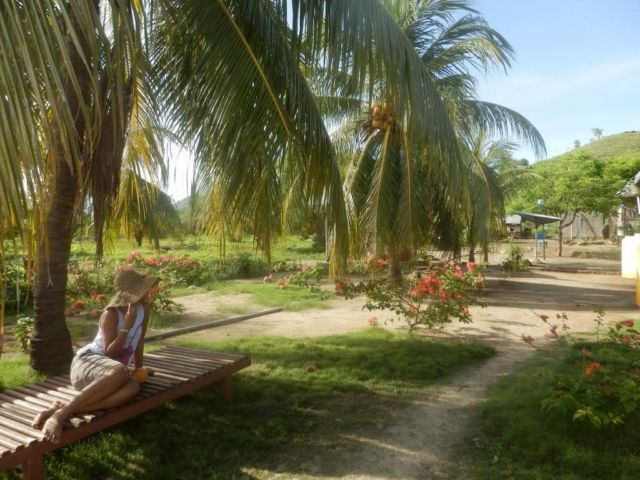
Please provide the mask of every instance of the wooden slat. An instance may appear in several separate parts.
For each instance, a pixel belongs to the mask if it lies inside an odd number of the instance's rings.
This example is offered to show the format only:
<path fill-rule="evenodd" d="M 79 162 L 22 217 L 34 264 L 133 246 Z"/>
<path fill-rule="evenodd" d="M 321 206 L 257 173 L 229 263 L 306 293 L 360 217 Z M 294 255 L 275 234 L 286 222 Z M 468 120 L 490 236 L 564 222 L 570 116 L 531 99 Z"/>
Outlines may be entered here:
<path fill-rule="evenodd" d="M 147 365 L 152 367 L 156 369 L 156 371 L 163 370 L 181 375 L 187 376 L 189 378 L 196 376 L 201 372 L 196 372 L 195 370 L 188 368 L 175 362 L 164 359 L 149 358 L 146 362 Z M 204 369 L 200 371 L 207 371 L 207 369 Z"/>
<path fill-rule="evenodd" d="M 40 439 L 38 438 L 31 437 L 23 434 L 18 431 L 5 427 L 0 424 L 0 437 L 9 439 L 18 442 L 24 446 L 29 446 Z"/>
<path fill-rule="evenodd" d="M 0 402 L 0 410 L 4 412 L 11 412 L 11 413 L 26 419 L 30 423 L 34 416 L 34 412 L 23 407 L 19 405 L 16 405 L 12 403 L 4 402 Z"/>
<path fill-rule="evenodd" d="M 24 448 L 24 445 L 20 442 L 10 439 L 3 435 L 0 435 L 0 445 L 13 451 L 16 451 Z"/>
<path fill-rule="evenodd" d="M 216 363 L 207 361 L 195 362 L 188 360 L 180 359 L 177 357 L 154 356 L 152 357 L 145 357 L 145 364 L 149 364 L 150 361 L 157 362 L 161 362 L 167 365 L 178 365 L 181 369 L 202 370 L 211 370 L 225 366 L 227 364 L 221 363 Z"/>
<path fill-rule="evenodd" d="M 0 425 L 4 426 L 13 430 L 17 431 L 34 438 L 42 438 L 42 432 L 32 427 L 30 424 L 28 425 L 21 422 L 5 416 L 7 412 L 0 412 Z"/>
<path fill-rule="evenodd" d="M 182 365 L 174 361 L 169 362 L 165 359 L 153 359 L 148 359 L 144 362 L 150 367 L 159 366 L 163 368 L 171 370 L 178 373 L 190 374 L 192 376 L 196 376 L 200 375 L 205 372 L 213 370 L 215 368 L 199 367 L 187 365 Z"/>
<path fill-rule="evenodd" d="M 78 395 L 79 391 L 76 390 L 71 387 L 64 387 L 49 380 L 37 385 L 47 388 L 53 389 L 61 393 L 65 393 L 74 397 Z"/>
<path fill-rule="evenodd" d="M 0 395 L 0 399 L 10 404 L 13 404 L 20 407 L 25 410 L 28 410 L 34 413 L 39 413 L 44 408 L 49 407 L 46 404 L 42 405 L 27 401 L 24 395 L 19 398 L 12 396 L 10 391 L 4 391 L 6 392 Z"/>
<path fill-rule="evenodd" d="M 65 393 L 59 392 L 53 389 L 48 388 L 37 385 L 31 385 L 27 387 L 20 387 L 13 389 L 16 391 L 27 394 L 36 395 L 40 398 L 45 399 L 51 399 L 52 403 L 56 401 L 67 403 L 75 397 Z"/>
<path fill-rule="evenodd" d="M 204 357 L 199 357 L 189 356 L 185 355 L 180 352 L 162 352 L 162 355 L 156 356 L 159 358 L 170 358 L 178 361 L 187 365 L 203 366 L 204 365 L 214 367 L 228 364 L 230 362 L 223 361 L 223 360 Z"/>
<path fill-rule="evenodd" d="M 57 385 L 60 387 L 66 388 L 71 390 L 76 391 L 70 383 L 61 379 L 58 377 L 53 377 L 49 379 L 46 381 L 52 384 Z"/>
<path fill-rule="evenodd" d="M 165 348 L 169 352 L 178 352 L 182 353 L 187 356 L 200 357 L 206 357 L 214 359 L 218 359 L 230 362 L 235 362 L 247 357 L 237 354 L 232 354 L 217 352 L 212 352 L 198 349 L 198 350 L 175 346 L 176 345 L 171 345 Z"/>

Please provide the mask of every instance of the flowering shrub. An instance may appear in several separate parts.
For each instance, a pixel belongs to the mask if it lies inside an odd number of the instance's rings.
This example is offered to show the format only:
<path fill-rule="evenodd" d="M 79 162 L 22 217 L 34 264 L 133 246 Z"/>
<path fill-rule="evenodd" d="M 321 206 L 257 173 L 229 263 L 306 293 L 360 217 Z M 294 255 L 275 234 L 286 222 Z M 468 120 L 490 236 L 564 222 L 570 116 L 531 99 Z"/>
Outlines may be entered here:
<path fill-rule="evenodd" d="M 570 375 L 557 375 L 552 392 L 541 403 L 542 411 L 550 415 L 558 413 L 564 416 L 570 416 L 575 421 L 586 421 L 595 428 L 623 423 L 625 417 L 636 411 L 640 402 L 640 370 L 634 368 L 630 370 L 620 368 L 619 355 L 625 356 L 625 349 L 636 348 L 640 345 L 635 320 L 624 320 L 608 328 L 608 342 L 600 342 L 600 332 L 604 324 L 604 311 L 599 307 L 596 311 L 596 344 L 584 345 L 570 337 L 568 332 L 567 315 L 563 313 L 556 315 L 557 324 L 552 324 L 547 315 L 540 315 L 541 320 L 549 326 L 549 331 L 555 346 L 560 347 L 568 358 L 575 358 Z M 537 349 L 534 339 L 530 336 L 522 336 L 524 341 Z"/>
<path fill-rule="evenodd" d="M 310 267 L 303 267 L 298 271 L 284 277 L 277 281 L 277 288 L 284 289 L 291 285 L 306 288 L 309 292 L 318 293 L 324 298 L 324 293 L 319 285 L 323 274 L 323 269 L 321 265 L 315 265 Z M 271 274 L 264 278 L 271 280 Z"/>
<path fill-rule="evenodd" d="M 206 282 L 206 272 L 201 263 L 197 260 L 192 258 L 187 255 L 167 255 L 167 254 L 144 257 L 137 251 L 132 251 L 127 258 L 127 264 L 134 267 L 144 269 L 155 275 L 160 277 L 171 285 L 179 284 L 192 285 L 199 285 Z"/>
<path fill-rule="evenodd" d="M 473 263 L 469 262 L 466 269 L 457 264 L 452 265 L 448 264 L 428 270 L 411 279 L 398 282 L 390 282 L 385 276 L 389 263 L 383 259 L 369 261 L 368 268 L 373 277 L 367 281 L 355 283 L 344 280 L 336 282 L 335 288 L 336 294 L 349 298 L 364 294 L 368 298 L 363 308 L 370 310 L 382 309 L 392 311 L 405 320 L 411 330 L 418 325 L 424 325 L 430 328 L 450 322 L 455 319 L 464 323 L 471 322 L 469 304 L 475 301 L 478 289 L 484 286 L 483 277 Z"/>

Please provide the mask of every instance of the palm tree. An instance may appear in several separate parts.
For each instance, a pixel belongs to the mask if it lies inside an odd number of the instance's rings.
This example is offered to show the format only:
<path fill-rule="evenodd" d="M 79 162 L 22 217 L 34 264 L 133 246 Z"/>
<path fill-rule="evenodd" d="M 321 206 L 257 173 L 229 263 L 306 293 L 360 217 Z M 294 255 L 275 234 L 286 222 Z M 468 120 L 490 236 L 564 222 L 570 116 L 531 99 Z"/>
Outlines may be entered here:
<path fill-rule="evenodd" d="M 459 250 L 463 231 L 477 206 L 472 199 L 481 189 L 496 190 L 481 167 L 467 149 L 468 141 L 478 129 L 489 133 L 514 134 L 531 145 L 540 155 L 544 150 L 544 143 L 539 133 L 524 117 L 505 107 L 476 100 L 475 79 L 470 72 L 474 69 L 508 68 L 512 50 L 507 41 L 496 32 L 464 1 L 439 0 L 426 2 L 389 2 L 421 62 L 420 68 L 429 76 L 438 93 L 438 100 L 445 108 L 445 117 L 441 120 L 450 124 L 454 135 L 451 141 L 453 151 L 444 152 L 427 144 L 430 134 L 410 130 L 397 106 L 397 99 L 388 89 L 388 84 L 380 81 L 371 85 L 373 102 L 364 104 L 349 96 L 349 82 L 345 81 L 344 95 L 340 97 L 320 97 L 333 118 L 347 118 L 335 135 L 338 148 L 343 151 L 355 151 L 345 183 L 352 226 L 352 238 L 369 252 L 388 255 L 390 259 L 390 278 L 399 279 L 399 257 L 410 255 L 417 246 L 426 242 L 455 252 Z M 456 20 L 454 14 L 461 10 L 467 13 Z"/>
<path fill-rule="evenodd" d="M 269 171 L 286 155 L 295 166 L 307 198 L 324 206 L 333 226 L 333 259 L 339 269 L 347 255 L 347 227 L 341 184 L 335 154 L 321 116 L 303 72 L 303 65 L 321 62 L 330 74 L 346 69 L 352 79 L 351 91 L 362 91 L 371 81 L 384 81 L 409 132 L 430 140 L 426 143 L 444 155 L 456 153 L 450 141 L 455 136 L 431 77 L 420 66 L 420 60 L 404 33 L 379 1 L 327 0 L 157 0 L 144 4 L 128 0 L 41 0 L 37 2 L 19 0 L 0 3 L 0 85 L 6 94 L 0 97 L 0 210 L 14 227 L 26 215 L 30 201 L 36 207 L 39 229 L 34 331 L 31 346 L 31 364 L 38 371 L 52 373 L 66 371 L 73 352 L 63 312 L 74 215 L 88 193 L 92 196 L 97 230 L 104 227 L 119 186 L 121 165 L 131 121 L 141 110 L 167 124 L 196 154 L 199 182 L 210 184 L 215 180 L 230 217 L 237 218 L 257 209 L 254 192 L 262 172 Z"/>
<path fill-rule="evenodd" d="M 480 130 L 472 137 L 467 139 L 467 149 L 472 161 L 471 180 L 471 203 L 474 207 L 470 212 L 466 225 L 467 239 L 467 244 L 469 248 L 469 261 L 475 261 L 475 247 L 479 244 L 482 248 L 485 263 L 488 261 L 489 245 L 491 238 L 504 232 L 505 204 L 522 188 L 541 178 L 529 169 L 517 163 L 511 156 L 517 146 L 515 143 L 500 139 L 492 141 L 484 131 Z"/>
<path fill-rule="evenodd" d="M 120 230 L 128 237 L 133 237 L 138 246 L 142 246 L 142 241 L 145 236 L 153 241 L 156 249 L 159 249 L 159 242 L 161 238 L 170 234 L 180 234 L 182 227 L 179 214 L 172 199 L 156 185 L 141 178 L 130 170 L 126 170 L 123 177 L 116 208 L 114 219 Z"/>

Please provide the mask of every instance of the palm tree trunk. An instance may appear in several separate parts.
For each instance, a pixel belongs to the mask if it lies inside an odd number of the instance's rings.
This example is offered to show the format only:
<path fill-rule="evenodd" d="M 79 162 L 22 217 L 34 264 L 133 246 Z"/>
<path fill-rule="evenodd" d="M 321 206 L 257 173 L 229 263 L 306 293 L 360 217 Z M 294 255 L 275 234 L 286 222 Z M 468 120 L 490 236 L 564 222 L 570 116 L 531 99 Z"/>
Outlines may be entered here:
<path fill-rule="evenodd" d="M 57 374 L 68 373 L 73 354 L 70 334 L 67 328 L 65 318 L 65 297 L 67 282 L 68 264 L 72 239 L 75 208 L 78 192 L 78 180 L 66 162 L 61 151 L 53 149 L 50 154 L 58 156 L 50 208 L 46 218 L 44 235 L 40 236 L 38 251 L 38 265 L 34 303 L 34 327 L 31 340 L 31 366 L 38 372 L 49 374 Z"/>
<path fill-rule="evenodd" d="M 50 164 L 56 166 L 50 178 L 50 203 L 44 214 L 44 233 L 37 236 L 37 271 L 34 298 L 34 323 L 30 345 L 30 364 L 37 372 L 54 375 L 68 373 L 73 354 L 71 339 L 65 320 L 65 307 L 68 267 L 73 231 L 75 210 L 80 191 L 77 173 L 73 171 L 67 160 L 61 138 L 53 137 L 49 150 Z M 80 89 L 76 90 L 71 84 L 65 85 L 65 97 L 71 112 L 75 112 L 75 132 L 78 144 L 83 141 L 86 129 L 83 115 L 80 110 L 81 99 L 77 92 L 91 92 L 92 83 L 84 62 L 76 48 L 70 48 L 69 53 Z M 88 45 L 83 45 L 84 53 L 88 55 Z M 94 0 L 94 7 L 98 10 L 99 1 Z M 83 150 L 79 144 L 78 152 Z"/>
<path fill-rule="evenodd" d="M 390 246 L 389 251 L 389 257 L 388 278 L 390 282 L 395 283 L 399 283 L 401 280 L 401 268 L 398 250 L 395 246 Z"/>

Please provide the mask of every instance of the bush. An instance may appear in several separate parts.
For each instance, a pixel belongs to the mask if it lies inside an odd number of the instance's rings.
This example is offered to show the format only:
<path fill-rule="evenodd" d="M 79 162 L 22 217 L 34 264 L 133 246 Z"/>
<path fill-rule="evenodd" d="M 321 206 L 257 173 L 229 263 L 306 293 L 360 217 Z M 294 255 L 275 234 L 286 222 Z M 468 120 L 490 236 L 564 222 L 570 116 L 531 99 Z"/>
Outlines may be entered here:
<path fill-rule="evenodd" d="M 31 336 L 33 329 L 33 318 L 28 316 L 23 315 L 19 315 L 14 326 L 13 330 L 13 334 L 15 338 L 19 344 L 21 349 L 25 354 L 29 354 Z"/>
<path fill-rule="evenodd" d="M 607 342 L 600 341 L 600 332 L 604 327 L 604 311 L 600 307 L 596 311 L 596 343 L 586 343 L 574 340 L 568 333 L 567 317 L 564 313 L 556 315 L 557 324 L 552 324 L 547 315 L 540 315 L 541 320 L 548 325 L 556 346 L 562 350 L 566 356 L 572 360 L 573 367 L 570 372 L 558 375 L 555 380 L 552 391 L 541 403 L 541 410 L 548 415 L 558 414 L 573 421 L 587 422 L 596 429 L 623 423 L 626 416 L 636 412 L 640 403 L 640 371 L 636 365 L 630 369 L 620 357 L 632 357 L 632 351 L 640 350 L 640 334 L 634 320 L 625 320 L 607 328 Z M 526 335 L 523 340 L 535 347 L 533 338 Z"/>
<path fill-rule="evenodd" d="M 516 245 L 511 244 L 509 255 L 502 265 L 503 270 L 511 274 L 518 272 L 523 272 L 528 270 L 530 263 L 524 256 L 523 250 Z"/>
<path fill-rule="evenodd" d="M 472 322 L 468 306 L 476 300 L 476 292 L 485 285 L 483 278 L 473 262 L 468 262 L 466 270 L 460 265 L 445 264 L 440 267 L 434 267 L 409 280 L 393 281 L 388 280 L 385 274 L 388 264 L 383 258 L 368 262 L 371 279 L 363 282 L 354 283 L 346 281 L 336 282 L 335 289 L 337 294 L 350 298 L 363 294 L 368 298 L 363 308 L 370 310 L 382 309 L 392 311 L 405 321 L 410 329 L 423 325 L 430 328 L 450 322 L 455 319 L 464 323 Z"/>

